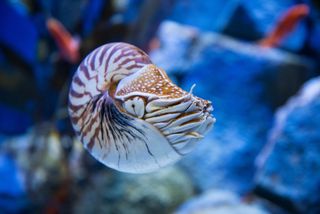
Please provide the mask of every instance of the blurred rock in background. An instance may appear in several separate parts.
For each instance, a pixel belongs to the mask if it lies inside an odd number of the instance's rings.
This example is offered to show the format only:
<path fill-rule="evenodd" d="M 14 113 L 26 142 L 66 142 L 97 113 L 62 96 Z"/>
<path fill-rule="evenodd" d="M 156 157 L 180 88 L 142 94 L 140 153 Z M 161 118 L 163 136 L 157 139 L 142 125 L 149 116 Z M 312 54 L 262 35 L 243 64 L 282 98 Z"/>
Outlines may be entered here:
<path fill-rule="evenodd" d="M 221 214 L 233 213 L 244 214 L 265 214 L 270 213 L 257 205 L 248 203 L 241 201 L 239 197 L 234 193 L 223 190 L 219 190 L 213 189 L 201 195 L 191 199 L 182 205 L 175 214 L 208 214 L 212 213 Z"/>
<path fill-rule="evenodd" d="M 183 24 L 194 26 L 205 31 L 212 31 L 221 33 L 247 41 L 255 41 L 267 35 L 272 30 L 279 19 L 288 8 L 298 3 L 297 1 L 291 0 L 279 1 L 273 0 L 266 2 L 262 0 L 249 1 L 239 0 L 222 1 L 224 0 L 208 1 L 204 2 L 188 0 L 178 0 L 173 9 L 169 19 Z M 301 22 L 281 46 L 281 47 L 295 51 L 300 50 L 304 44 L 307 36 L 307 28 L 305 22 Z"/>
<path fill-rule="evenodd" d="M 83 191 L 82 197 L 75 203 L 74 213 L 106 213 L 115 214 L 119 213 L 138 214 L 144 214 L 152 213 L 156 214 L 167 213 L 172 213 L 175 208 L 193 195 L 193 187 L 191 182 L 187 176 L 180 170 L 174 167 L 169 167 L 153 174 L 139 175 L 132 175 L 116 173 L 109 173 L 105 171 L 92 176 L 88 185 Z"/>
<path fill-rule="evenodd" d="M 299 212 L 303 213 L 306 210 L 310 210 L 314 213 L 320 213 L 319 205 L 320 201 L 319 191 L 320 177 L 319 168 L 320 170 L 320 150 L 319 146 L 320 138 L 320 114 L 318 113 L 320 108 L 320 79 L 316 78 L 307 82 L 296 96 L 290 99 L 287 104 L 282 107 L 277 111 L 275 124 L 270 133 L 267 144 L 264 150 L 257 159 L 258 167 L 256 178 L 257 191 L 262 195 L 274 200 L 274 202 L 289 208 L 294 212 Z"/>

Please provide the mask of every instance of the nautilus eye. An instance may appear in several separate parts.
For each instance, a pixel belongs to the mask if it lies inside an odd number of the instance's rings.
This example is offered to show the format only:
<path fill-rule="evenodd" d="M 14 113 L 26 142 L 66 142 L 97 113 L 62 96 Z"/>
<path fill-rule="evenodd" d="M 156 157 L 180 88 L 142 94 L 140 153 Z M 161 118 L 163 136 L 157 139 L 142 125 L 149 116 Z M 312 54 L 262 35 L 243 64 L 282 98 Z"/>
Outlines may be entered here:
<path fill-rule="evenodd" d="M 188 92 L 183 90 L 171 82 L 165 72 L 154 65 L 146 54 L 136 47 L 125 43 L 111 43 L 100 47 L 89 54 L 78 67 L 71 84 L 69 95 L 69 114 L 76 134 L 87 150 L 99 161 L 107 166 L 123 172 L 140 173 L 150 172 L 175 162 L 193 149 L 195 145 L 214 124 L 215 118 L 211 115 L 212 109 L 211 102 L 192 95 L 192 89 Z"/>
<path fill-rule="evenodd" d="M 125 101 L 123 106 L 126 111 L 130 114 L 139 118 L 142 118 L 144 115 L 145 107 L 143 99 L 138 97 L 134 97 L 133 99 L 129 99 L 126 101 Z"/>

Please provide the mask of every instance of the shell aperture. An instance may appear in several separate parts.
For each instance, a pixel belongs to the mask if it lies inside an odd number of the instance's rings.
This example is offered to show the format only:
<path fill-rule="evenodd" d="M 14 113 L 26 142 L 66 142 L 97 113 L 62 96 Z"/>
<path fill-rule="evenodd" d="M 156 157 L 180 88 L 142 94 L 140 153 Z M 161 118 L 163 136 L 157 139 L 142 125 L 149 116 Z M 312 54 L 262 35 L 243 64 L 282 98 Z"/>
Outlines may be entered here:
<path fill-rule="evenodd" d="M 74 130 L 86 149 L 99 161 L 112 168 L 123 172 L 140 173 L 150 172 L 175 162 L 193 149 L 196 144 L 212 126 L 216 120 L 211 114 L 213 109 L 210 102 L 194 96 L 191 91 L 187 92 L 172 83 L 164 71 L 155 66 L 144 52 L 134 46 L 124 43 L 110 43 L 97 48 L 87 56 L 79 66 L 72 80 L 69 95 L 69 113 Z"/>

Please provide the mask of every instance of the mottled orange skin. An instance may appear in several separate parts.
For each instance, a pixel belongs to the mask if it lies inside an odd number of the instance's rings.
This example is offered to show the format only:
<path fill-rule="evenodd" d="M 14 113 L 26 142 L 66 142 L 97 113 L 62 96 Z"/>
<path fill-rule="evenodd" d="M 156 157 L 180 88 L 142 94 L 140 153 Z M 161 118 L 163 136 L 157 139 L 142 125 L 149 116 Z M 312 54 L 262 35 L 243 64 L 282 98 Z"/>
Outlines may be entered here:
<path fill-rule="evenodd" d="M 187 93 L 177 86 L 173 84 L 169 78 L 164 71 L 160 69 L 153 65 L 150 65 L 150 69 L 147 70 L 134 80 L 131 83 L 131 84 L 119 91 L 117 95 L 122 96 L 129 93 L 136 92 L 148 93 L 165 98 L 169 99 L 170 98 L 178 98 L 183 96 L 187 94 Z"/>
<path fill-rule="evenodd" d="M 293 6 L 288 9 L 279 20 L 274 29 L 268 34 L 266 38 L 262 39 L 258 44 L 264 47 L 278 47 L 285 37 L 293 31 L 300 20 L 306 17 L 309 13 L 309 7 L 305 4 L 299 4 L 294 6 Z"/>
<path fill-rule="evenodd" d="M 79 42 L 75 39 L 72 36 L 62 24 L 62 23 L 57 20 L 53 18 L 49 18 L 47 21 L 47 27 L 50 34 L 55 41 L 59 49 L 61 56 L 66 60 L 71 63 L 76 63 L 78 62 L 80 57 L 79 52 Z"/>

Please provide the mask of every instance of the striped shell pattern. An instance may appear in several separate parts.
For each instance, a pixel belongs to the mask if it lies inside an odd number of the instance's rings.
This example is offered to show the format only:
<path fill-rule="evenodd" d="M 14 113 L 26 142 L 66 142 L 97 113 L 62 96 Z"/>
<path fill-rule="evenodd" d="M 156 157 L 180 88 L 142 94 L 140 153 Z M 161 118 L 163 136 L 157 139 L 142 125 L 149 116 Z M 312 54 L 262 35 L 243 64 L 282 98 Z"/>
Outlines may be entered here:
<path fill-rule="evenodd" d="M 97 48 L 86 57 L 80 65 L 73 78 L 69 94 L 69 113 L 74 130 L 86 149 L 99 161 L 110 167 L 123 172 L 138 173 L 150 172 L 179 160 L 184 155 L 191 151 L 196 143 L 212 126 L 216 119 L 211 114 L 212 109 L 211 102 L 204 100 L 193 95 L 192 91 L 186 92 L 172 83 L 164 71 L 154 65 L 146 54 L 135 46 L 124 43 L 110 43 Z"/>

